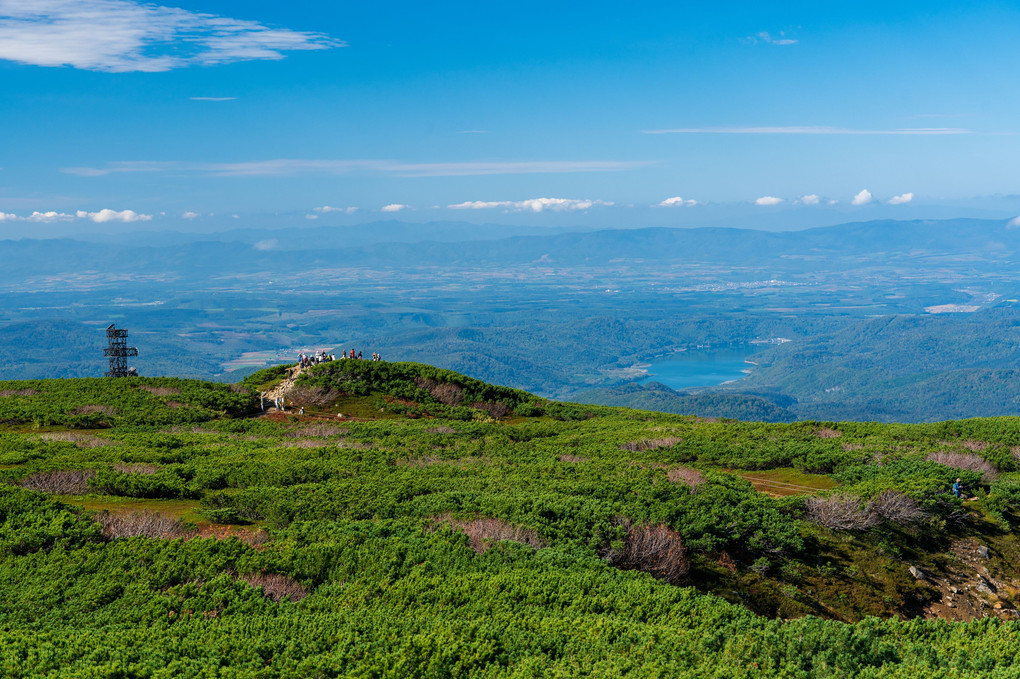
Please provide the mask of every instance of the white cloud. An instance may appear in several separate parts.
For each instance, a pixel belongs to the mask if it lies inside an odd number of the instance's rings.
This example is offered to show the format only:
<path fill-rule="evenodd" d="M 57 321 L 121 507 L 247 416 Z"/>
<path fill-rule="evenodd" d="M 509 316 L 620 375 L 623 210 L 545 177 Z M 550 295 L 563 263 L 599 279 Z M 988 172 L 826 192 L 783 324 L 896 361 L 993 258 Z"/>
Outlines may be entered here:
<path fill-rule="evenodd" d="M 865 205 L 872 202 L 873 198 L 872 194 L 866 189 L 864 189 L 855 195 L 851 202 L 852 205 L 857 206 Z"/>
<path fill-rule="evenodd" d="M 533 212 L 554 211 L 571 211 L 586 210 L 594 206 L 613 206 L 612 202 L 597 200 L 586 200 L 551 198 L 536 198 L 519 201 L 469 201 L 457 204 L 447 205 L 449 209 L 461 210 L 466 209 L 487 209 L 502 208 L 509 212 L 515 212 L 528 211 Z"/>
<path fill-rule="evenodd" d="M 816 194 L 808 194 L 802 196 L 794 202 L 804 205 L 808 205 L 811 206 L 820 204 L 821 197 Z"/>
<path fill-rule="evenodd" d="M 237 100 L 237 97 L 215 97 L 195 96 L 190 98 L 190 100 L 195 101 L 220 102 L 231 101 Z"/>
<path fill-rule="evenodd" d="M 22 217 L 12 213 L 6 213 L 0 212 L 0 222 L 7 221 L 17 221 L 37 223 L 52 223 L 60 221 L 70 221 L 74 219 L 76 215 L 51 211 L 43 212 L 35 211 L 29 215 Z"/>
<path fill-rule="evenodd" d="M 320 207 L 313 208 L 313 211 L 324 214 L 329 213 L 336 213 L 336 212 L 348 214 L 352 214 L 358 211 L 359 208 L 355 207 L 342 207 L 322 206 Z"/>
<path fill-rule="evenodd" d="M 687 199 L 678 196 L 674 197 L 670 197 L 655 205 L 652 207 L 676 207 L 693 206 L 698 205 L 698 201 L 691 199 Z"/>
<path fill-rule="evenodd" d="M 267 251 L 275 249 L 279 245 L 279 241 L 276 239 L 267 239 L 256 242 L 253 247 L 257 250 L 262 251 Z"/>
<path fill-rule="evenodd" d="M 909 203 L 913 200 L 914 196 L 913 192 L 908 192 L 895 196 L 891 197 L 887 202 L 891 205 L 897 205 Z"/>
<path fill-rule="evenodd" d="M 1020 216 L 1014 218 L 1007 223 L 1007 229 L 1020 228 Z"/>
<path fill-rule="evenodd" d="M 387 213 L 398 212 L 404 210 L 409 209 L 410 206 L 402 204 L 390 204 L 382 207 L 381 210 L 383 212 L 389 212 Z"/>
<path fill-rule="evenodd" d="M 51 223 L 59 221 L 68 221 L 74 219 L 74 215 L 52 211 L 42 212 L 35 211 L 29 216 L 23 219 L 26 221 L 40 223 Z"/>
<path fill-rule="evenodd" d="M 319 215 L 310 213 L 308 213 L 304 216 L 306 220 L 317 220 L 319 217 Z"/>
<path fill-rule="evenodd" d="M 754 201 L 756 205 L 763 206 L 775 206 L 785 201 L 781 198 L 770 196 L 764 196 L 759 198 Z"/>
<path fill-rule="evenodd" d="M 183 219 L 191 220 L 196 218 L 200 216 L 199 213 L 191 211 L 185 211 L 182 215 Z"/>
<path fill-rule="evenodd" d="M 192 65 L 209 65 L 249 60 L 282 59 L 286 51 L 327 49 L 345 45 L 323 34 L 268 27 L 253 21 L 241 20 L 130 0 L 0 0 L 0 59 L 40 66 L 72 66 L 80 69 L 111 72 L 159 72 Z"/>
<path fill-rule="evenodd" d="M 110 209 L 103 209 L 97 212 L 76 211 L 76 217 L 84 219 L 89 219 L 96 223 L 119 222 L 127 223 L 141 221 L 150 221 L 153 217 L 150 215 L 137 213 L 132 210 L 115 211 Z"/>
<path fill-rule="evenodd" d="M 644 130 L 644 134 L 767 134 L 790 135 L 948 135 L 971 134 L 971 130 L 960 128 L 907 128 L 887 130 L 870 130 L 841 128 L 822 126 L 755 126 L 751 127 L 719 127 L 683 128 Z"/>
<path fill-rule="evenodd" d="M 656 163 L 645 161 L 510 161 L 488 162 L 410 163 L 387 160 L 329 160 L 274 159 L 270 160 L 235 163 L 189 163 L 154 161 L 122 161 L 109 164 L 104 167 L 76 167 L 62 168 L 62 172 L 82 176 L 101 176 L 118 173 L 171 172 L 185 172 L 223 176 L 281 176 L 312 173 L 319 174 L 379 173 L 407 177 L 469 176 L 511 174 L 568 173 L 623 171 L 650 166 Z"/>

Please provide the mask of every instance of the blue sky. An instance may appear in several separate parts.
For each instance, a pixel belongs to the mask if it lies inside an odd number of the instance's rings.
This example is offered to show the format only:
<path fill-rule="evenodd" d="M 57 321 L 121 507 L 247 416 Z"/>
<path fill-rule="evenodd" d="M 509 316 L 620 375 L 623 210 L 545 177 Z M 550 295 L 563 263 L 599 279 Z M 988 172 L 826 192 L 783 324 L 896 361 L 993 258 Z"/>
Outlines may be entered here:
<path fill-rule="evenodd" d="M 1020 43 L 1020 9 L 1009 3 L 655 3 L 651 2 L 513 3 L 183 2 L 161 5 L 121 0 L 0 0 L 0 236 L 155 228 L 209 230 L 247 226 L 346 225 L 387 218 L 587 226 L 712 225 L 788 228 L 888 217 L 1015 216 L 1020 213 L 1020 103 L 1015 46 Z"/>

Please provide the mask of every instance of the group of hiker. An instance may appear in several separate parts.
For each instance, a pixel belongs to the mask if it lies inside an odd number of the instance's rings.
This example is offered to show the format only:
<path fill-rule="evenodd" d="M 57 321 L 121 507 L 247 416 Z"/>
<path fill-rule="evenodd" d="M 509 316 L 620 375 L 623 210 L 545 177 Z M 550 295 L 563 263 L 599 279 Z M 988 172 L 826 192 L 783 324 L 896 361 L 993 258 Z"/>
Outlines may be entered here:
<path fill-rule="evenodd" d="M 298 366 L 302 369 L 322 363 L 337 360 L 336 354 L 328 353 L 324 351 L 319 351 L 312 355 L 308 355 L 301 353 L 298 358 Z M 363 360 L 363 352 L 352 349 L 350 351 L 344 350 L 339 360 L 346 360 L 350 359 L 359 360 Z M 371 358 L 372 361 L 381 361 L 381 355 L 377 353 L 372 353 Z"/>

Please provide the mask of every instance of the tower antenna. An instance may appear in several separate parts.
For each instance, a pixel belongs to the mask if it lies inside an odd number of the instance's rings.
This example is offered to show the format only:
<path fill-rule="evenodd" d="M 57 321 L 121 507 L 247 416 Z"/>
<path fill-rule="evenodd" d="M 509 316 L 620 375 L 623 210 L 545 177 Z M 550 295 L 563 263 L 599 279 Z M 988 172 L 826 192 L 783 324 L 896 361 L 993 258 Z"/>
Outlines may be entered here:
<path fill-rule="evenodd" d="M 127 357 L 139 355 L 137 348 L 127 346 L 128 329 L 116 329 L 115 324 L 111 324 L 105 332 L 108 339 L 108 346 L 104 351 L 104 356 L 109 357 L 109 371 L 104 374 L 109 377 L 118 377 L 137 376 L 137 371 L 133 368 L 129 369 L 127 365 Z"/>

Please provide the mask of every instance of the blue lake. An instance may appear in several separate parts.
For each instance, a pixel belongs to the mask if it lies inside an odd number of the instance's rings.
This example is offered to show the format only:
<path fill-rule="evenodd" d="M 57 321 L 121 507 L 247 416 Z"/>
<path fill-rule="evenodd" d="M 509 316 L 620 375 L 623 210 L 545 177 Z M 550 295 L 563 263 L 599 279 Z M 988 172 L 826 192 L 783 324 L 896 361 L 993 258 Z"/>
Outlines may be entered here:
<path fill-rule="evenodd" d="M 740 379 L 746 375 L 743 371 L 753 366 L 744 362 L 746 358 L 755 351 L 755 347 L 748 346 L 736 348 L 731 347 L 720 349 L 692 349 L 654 362 L 647 368 L 649 376 L 638 381 L 640 385 L 650 382 L 659 382 L 673 389 L 678 389 L 718 385 L 728 381 Z"/>

